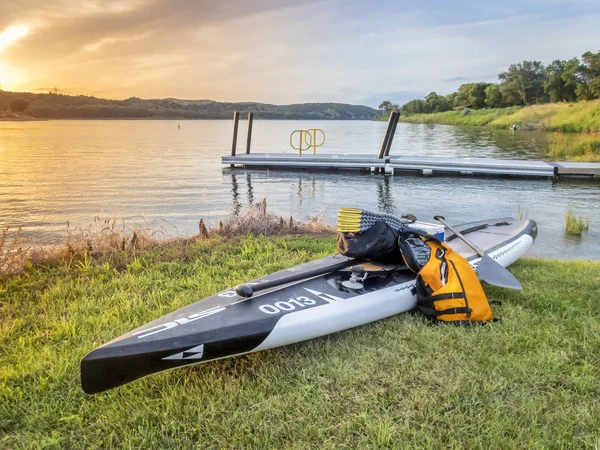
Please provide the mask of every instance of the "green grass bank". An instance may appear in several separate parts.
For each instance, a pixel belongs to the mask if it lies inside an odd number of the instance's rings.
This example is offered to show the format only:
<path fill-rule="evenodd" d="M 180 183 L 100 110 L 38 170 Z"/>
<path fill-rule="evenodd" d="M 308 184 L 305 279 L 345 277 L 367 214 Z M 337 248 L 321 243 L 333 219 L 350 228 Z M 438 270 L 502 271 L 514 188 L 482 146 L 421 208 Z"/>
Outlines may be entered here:
<path fill-rule="evenodd" d="M 559 161 L 567 160 L 572 161 L 597 162 L 600 161 L 600 133 L 547 133 L 549 151 L 547 157 L 552 160 Z"/>
<path fill-rule="evenodd" d="M 489 297 L 503 302 L 494 310 L 502 316 L 503 322 L 467 328 L 431 325 L 417 315 L 405 314 L 341 333 L 287 347 L 158 374 L 97 396 L 85 396 L 79 385 L 79 360 L 95 347 L 164 314 L 240 282 L 334 252 L 334 237 L 291 236 L 270 238 L 251 237 L 194 239 L 141 251 L 121 251 L 97 260 L 77 254 L 53 267 L 30 266 L 22 275 L 0 278 L 0 448 L 99 448 L 296 448 L 597 448 L 600 444 L 600 301 L 600 263 L 578 261 L 566 262 L 525 259 L 511 269 L 523 283 L 523 292 L 486 288 Z"/>
<path fill-rule="evenodd" d="M 471 110 L 469 114 L 463 115 L 463 111 L 448 111 L 440 113 L 404 115 L 400 117 L 401 121 L 409 123 L 443 124 L 481 126 L 488 126 L 498 128 L 508 128 L 514 124 L 523 128 L 562 132 L 600 132 L 600 100 L 571 103 L 560 103 L 544 104 L 521 107 L 515 107 L 492 109 Z"/>

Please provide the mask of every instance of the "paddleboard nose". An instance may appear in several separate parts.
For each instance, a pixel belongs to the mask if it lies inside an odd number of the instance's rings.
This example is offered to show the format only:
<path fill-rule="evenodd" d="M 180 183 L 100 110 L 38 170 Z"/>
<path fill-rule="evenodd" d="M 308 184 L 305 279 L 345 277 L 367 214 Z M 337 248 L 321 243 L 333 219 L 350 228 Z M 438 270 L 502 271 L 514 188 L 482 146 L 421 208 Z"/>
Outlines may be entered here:
<path fill-rule="evenodd" d="M 103 362 L 99 364 L 99 360 L 103 359 L 102 357 L 98 358 L 96 354 L 102 351 L 102 349 L 97 349 L 85 356 L 82 360 L 80 365 L 81 383 L 83 389 L 85 393 L 90 394 L 101 392 L 109 388 L 106 384 L 107 377 L 104 368 L 105 366 Z"/>

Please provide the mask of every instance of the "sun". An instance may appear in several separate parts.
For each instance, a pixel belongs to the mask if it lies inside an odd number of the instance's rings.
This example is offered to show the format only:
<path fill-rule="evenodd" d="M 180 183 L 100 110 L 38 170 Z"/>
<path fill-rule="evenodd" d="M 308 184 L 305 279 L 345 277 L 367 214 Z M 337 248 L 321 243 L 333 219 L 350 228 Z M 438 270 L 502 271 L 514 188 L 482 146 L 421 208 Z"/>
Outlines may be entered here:
<path fill-rule="evenodd" d="M 14 25 L 8 27 L 1 32 L 0 33 L 0 53 L 3 53 L 4 50 L 29 33 L 30 29 L 28 26 L 22 25 Z"/>
<path fill-rule="evenodd" d="M 29 33 L 30 29 L 28 26 L 22 25 L 14 25 L 6 28 L 0 32 L 0 56 L 9 47 Z M 12 67 L 6 62 L 0 61 L 0 87 L 6 90 L 13 90 L 23 82 L 23 77 L 20 72 Z"/>

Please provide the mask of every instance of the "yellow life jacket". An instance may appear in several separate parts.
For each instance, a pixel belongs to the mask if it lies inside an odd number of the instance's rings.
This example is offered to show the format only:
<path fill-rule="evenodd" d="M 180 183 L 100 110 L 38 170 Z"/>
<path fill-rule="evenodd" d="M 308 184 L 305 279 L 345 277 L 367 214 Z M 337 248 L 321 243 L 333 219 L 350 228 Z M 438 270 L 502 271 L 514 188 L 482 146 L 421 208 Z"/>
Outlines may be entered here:
<path fill-rule="evenodd" d="M 435 239 L 420 237 L 424 244 L 430 247 L 429 259 L 419 270 L 417 276 L 416 291 L 418 300 L 417 305 L 417 310 L 431 319 L 444 322 L 460 323 L 493 321 L 492 311 L 476 273 L 468 261 L 445 244 Z M 415 265 L 406 254 L 407 246 L 400 245 L 403 256 L 408 266 L 414 269 Z"/>

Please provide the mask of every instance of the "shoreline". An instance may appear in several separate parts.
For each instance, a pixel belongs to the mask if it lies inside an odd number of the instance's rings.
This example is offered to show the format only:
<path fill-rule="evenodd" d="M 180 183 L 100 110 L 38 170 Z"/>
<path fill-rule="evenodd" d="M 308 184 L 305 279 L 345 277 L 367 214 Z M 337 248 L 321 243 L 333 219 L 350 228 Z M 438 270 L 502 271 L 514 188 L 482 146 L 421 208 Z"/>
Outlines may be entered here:
<path fill-rule="evenodd" d="M 510 130 L 515 133 L 528 132 L 544 133 L 548 141 L 548 149 L 547 158 L 555 161 L 600 162 L 600 99 L 573 103 L 559 103 L 532 105 L 532 106 L 457 111 L 456 110 L 427 114 L 400 115 L 399 122 L 414 124 L 426 124 L 447 125 L 463 127 L 483 127 L 499 130 Z M 388 120 L 380 116 L 377 120 Z"/>
<path fill-rule="evenodd" d="M 106 228 L 103 232 L 78 235 L 68 235 L 64 242 L 52 244 L 40 244 L 19 238 L 18 233 L 7 231 L 4 235 L 0 235 L 0 284 L 21 276 L 40 271 L 67 270 L 74 265 L 85 264 L 91 266 L 114 265 L 118 267 L 125 261 L 131 261 L 149 254 L 163 254 L 169 260 L 185 257 L 190 248 L 198 245 L 212 247 L 227 245 L 235 245 L 246 238 L 274 240 L 283 239 L 313 240 L 327 242 L 331 245 L 331 254 L 336 252 L 337 231 L 331 226 L 319 220 L 303 223 L 270 214 L 264 220 L 256 215 L 256 210 L 250 210 L 246 217 L 237 217 L 207 228 L 201 219 L 199 225 L 199 233 L 188 236 L 166 236 L 156 237 L 151 229 L 142 229 L 122 231 Z M 573 258 L 538 256 L 524 256 L 525 260 L 570 264 L 585 263 L 600 264 L 600 259 L 577 257 Z"/>
<path fill-rule="evenodd" d="M 201 218 L 198 224 L 198 233 L 190 236 L 159 236 L 150 228 L 120 229 L 116 220 L 107 220 L 99 223 L 98 228 L 75 231 L 67 227 L 67 236 L 63 243 L 45 245 L 36 243 L 30 238 L 22 238 L 20 229 L 0 228 L 0 281 L 13 278 L 32 271 L 48 268 L 65 268 L 84 260 L 90 264 L 98 264 L 109 263 L 115 260 L 134 258 L 138 255 L 151 251 L 185 253 L 190 245 L 199 242 L 219 243 L 238 240 L 248 235 L 264 237 L 303 237 L 322 238 L 333 237 L 336 233 L 332 227 L 319 218 L 313 218 L 306 222 L 299 222 L 290 217 L 285 219 L 280 215 L 268 212 L 266 200 L 264 199 L 248 208 L 241 216 L 233 216 L 213 226 L 207 226 Z"/>
<path fill-rule="evenodd" d="M 231 121 L 231 117 L 223 118 L 193 118 L 153 117 L 109 117 L 87 118 L 36 118 L 32 117 L 28 119 L 0 118 L 0 121 L 4 121 L 9 122 L 13 121 L 17 122 L 30 121 L 142 121 L 146 120 L 179 121 Z M 341 119 L 328 118 L 312 119 L 282 118 L 267 118 L 255 117 L 253 121 L 311 121 L 322 122 L 345 121 L 350 121 L 354 122 L 361 121 L 378 121 L 374 119 L 347 119 L 349 118 Z M 240 122 L 248 120 L 244 117 L 240 117 Z"/>
<path fill-rule="evenodd" d="M 0 117 L 0 122 L 22 122 L 41 121 L 46 121 L 50 119 L 40 119 L 29 116 L 30 117 Z"/>
<path fill-rule="evenodd" d="M 558 132 L 569 133 L 600 133 L 600 99 L 596 100 L 584 101 L 572 103 L 552 103 L 526 106 L 522 107 L 494 108 L 471 110 L 467 113 L 455 110 L 428 114 L 422 114 L 400 115 L 400 121 L 404 123 L 438 124 L 468 126 L 484 126 L 499 129 L 510 129 L 513 125 L 517 125 L 517 130 L 528 131 Z M 380 116 L 379 121 L 388 119 Z"/>

